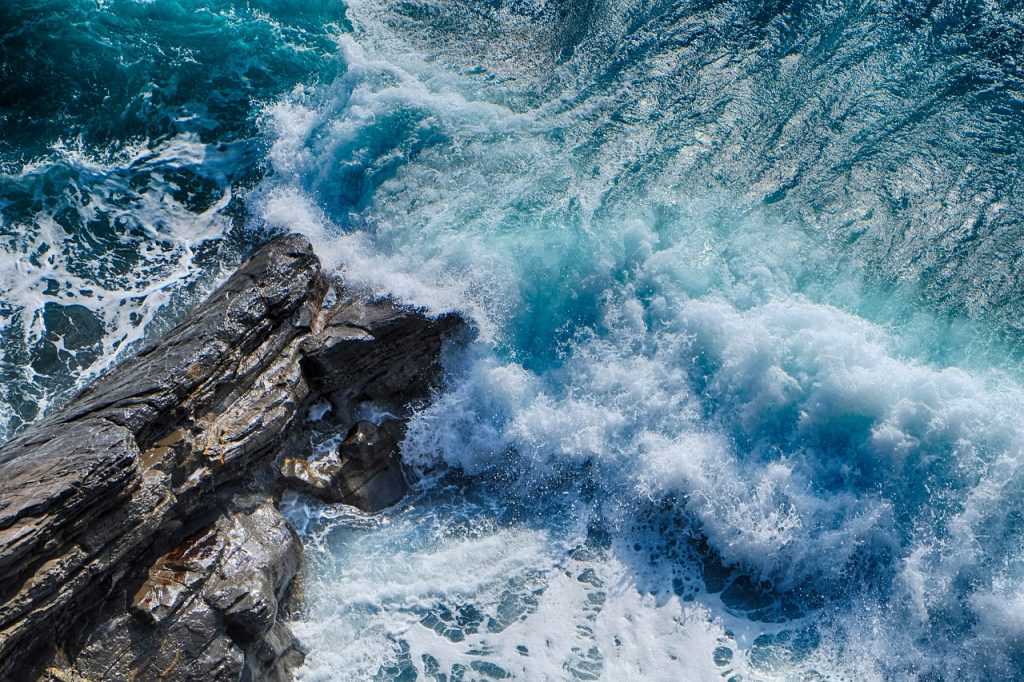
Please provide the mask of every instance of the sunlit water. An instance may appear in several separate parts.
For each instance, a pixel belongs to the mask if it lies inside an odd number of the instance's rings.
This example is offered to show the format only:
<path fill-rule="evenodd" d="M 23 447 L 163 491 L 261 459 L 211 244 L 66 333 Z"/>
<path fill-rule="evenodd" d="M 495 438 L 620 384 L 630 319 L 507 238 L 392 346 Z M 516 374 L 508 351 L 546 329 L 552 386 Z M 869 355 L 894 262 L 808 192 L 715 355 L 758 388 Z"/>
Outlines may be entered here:
<path fill-rule="evenodd" d="M 350 283 L 437 311 L 457 310 L 474 323 L 477 341 L 447 356 L 445 387 L 413 421 L 402 449 L 418 489 L 397 507 L 374 517 L 289 497 L 284 508 L 306 541 L 308 563 L 292 625 L 310 650 L 301 680 L 524 679 L 1012 679 L 1024 675 L 1024 402 L 1021 170 L 1024 166 L 1024 9 L 1019 2 L 393 2 L 362 0 L 348 4 L 301 2 L 277 6 L 108 3 L 80 10 L 86 25 L 106 27 L 97 44 L 126 46 L 107 74 L 124 100 L 108 112 L 39 97 L 45 125 L 27 126 L 4 85 L 2 202 L 5 287 L 15 293 L 2 302 L 7 429 L 16 428 L 144 335 L 173 320 L 255 241 L 282 231 L 301 231 Z M 133 53 L 126 43 L 140 30 L 151 30 L 152 52 Z M 15 2 L 14 19 L 30 15 L 28 4 Z"/>

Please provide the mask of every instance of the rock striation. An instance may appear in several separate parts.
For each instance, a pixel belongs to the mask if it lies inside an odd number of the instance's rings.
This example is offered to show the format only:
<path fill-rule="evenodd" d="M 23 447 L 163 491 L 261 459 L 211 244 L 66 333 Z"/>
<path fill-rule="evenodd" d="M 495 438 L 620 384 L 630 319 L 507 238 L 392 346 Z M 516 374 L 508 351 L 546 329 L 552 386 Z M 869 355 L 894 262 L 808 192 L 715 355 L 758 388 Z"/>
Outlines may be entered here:
<path fill-rule="evenodd" d="M 464 327 L 455 315 L 432 317 L 391 303 L 354 296 L 326 277 L 307 240 L 289 235 L 262 247 L 176 329 L 102 376 L 64 407 L 0 448 L 0 679 L 113 680 L 283 680 L 302 658 L 302 650 L 279 617 L 301 559 L 301 544 L 275 506 L 275 496 L 288 487 L 374 511 L 398 500 L 406 488 L 396 446 L 412 405 L 428 398 L 438 374 L 438 360 L 444 344 Z M 313 444 L 330 441 L 332 433 L 339 446 L 318 453 Z M 378 424 L 358 417 L 365 412 L 389 415 Z"/>
<path fill-rule="evenodd" d="M 187 679 L 191 680 L 288 679 L 291 668 L 303 660 L 303 649 L 285 626 L 276 617 L 301 562 L 302 550 L 298 538 L 272 504 L 264 501 L 249 509 L 226 514 L 154 561 L 143 583 L 131 599 L 129 609 L 118 609 L 88 633 L 74 658 L 74 672 L 79 678 L 91 680 Z M 67 673 L 67 669 L 51 668 L 52 676 Z"/>

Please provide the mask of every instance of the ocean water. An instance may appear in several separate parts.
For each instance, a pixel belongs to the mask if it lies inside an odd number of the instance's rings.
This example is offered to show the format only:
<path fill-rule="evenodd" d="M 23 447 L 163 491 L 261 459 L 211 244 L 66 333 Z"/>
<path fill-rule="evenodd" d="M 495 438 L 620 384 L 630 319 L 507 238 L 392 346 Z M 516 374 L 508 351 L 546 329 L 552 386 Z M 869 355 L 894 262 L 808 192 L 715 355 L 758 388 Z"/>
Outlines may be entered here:
<path fill-rule="evenodd" d="M 1014 0 L 847 1 L 437 0 L 322 2 L 15 2 L 0 8 L 0 238 L 2 419 L 7 434 L 29 422 L 134 344 L 176 320 L 255 243 L 286 230 L 308 234 L 329 267 L 356 286 L 438 312 L 459 310 L 477 329 L 475 341 L 446 355 L 443 389 L 414 417 L 402 449 L 417 487 L 398 507 L 374 516 L 288 497 L 284 508 L 307 542 L 307 571 L 291 624 L 310 650 L 299 680 L 905 680 L 996 680 L 1024 678 L 1024 345 L 1024 3 Z"/>
<path fill-rule="evenodd" d="M 0 438 L 7 436 L 61 401 L 142 339 L 167 328 L 242 258 L 253 238 L 246 235 L 245 191 L 260 182 L 268 141 L 260 126 L 261 109 L 302 82 L 330 81 L 343 67 L 335 58 L 335 34 L 347 27 L 343 6 L 333 3 L 230 2 L 102 0 L 4 0 L 0 5 L 0 369 Z"/>

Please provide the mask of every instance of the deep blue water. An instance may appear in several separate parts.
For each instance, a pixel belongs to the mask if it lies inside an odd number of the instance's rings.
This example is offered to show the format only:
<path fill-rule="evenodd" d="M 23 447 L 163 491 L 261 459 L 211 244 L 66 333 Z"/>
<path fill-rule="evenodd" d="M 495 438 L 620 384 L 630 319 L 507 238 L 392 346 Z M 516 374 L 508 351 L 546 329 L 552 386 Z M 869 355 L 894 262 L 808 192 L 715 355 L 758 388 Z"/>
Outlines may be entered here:
<path fill-rule="evenodd" d="M 376 517 L 289 499 L 287 512 L 306 537 L 309 573 L 294 627 L 311 650 L 300 680 L 523 679 L 692 680 L 715 679 L 1017 679 L 1024 673 L 1024 197 L 1024 2 L 737 2 L 362 0 L 354 2 L 12 1 L 0 8 L 0 283 L 0 434 L 19 429 L 140 340 L 177 320 L 255 244 L 282 230 L 309 234 L 326 262 L 354 285 L 439 311 L 459 310 L 477 325 L 478 340 L 446 359 L 446 388 L 413 421 L 403 452 L 422 482 L 409 500 Z"/>

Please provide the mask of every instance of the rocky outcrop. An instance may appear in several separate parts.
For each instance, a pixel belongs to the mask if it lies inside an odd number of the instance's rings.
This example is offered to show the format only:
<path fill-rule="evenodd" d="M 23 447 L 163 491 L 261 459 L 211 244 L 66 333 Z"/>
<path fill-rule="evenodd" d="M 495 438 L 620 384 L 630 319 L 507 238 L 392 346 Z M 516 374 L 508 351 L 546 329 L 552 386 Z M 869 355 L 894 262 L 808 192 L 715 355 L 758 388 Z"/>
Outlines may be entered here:
<path fill-rule="evenodd" d="M 411 404 L 429 395 L 443 341 L 461 327 L 454 315 L 435 318 L 386 302 L 356 298 L 325 277 L 307 241 L 295 236 L 278 239 L 259 251 L 181 325 L 92 384 L 64 408 L 0 448 L 0 679 L 241 679 L 282 679 L 302 653 L 277 616 L 301 554 L 296 539 L 272 504 L 272 494 L 290 483 L 308 492 L 318 492 L 299 476 L 277 477 L 287 461 L 306 461 L 324 482 L 325 498 L 377 509 L 396 500 L 404 488 L 394 437 Z M 336 465 L 315 456 L 312 444 L 329 432 L 347 433 L 336 455 Z M 398 420 L 386 429 L 357 422 L 356 414 L 368 404 Z M 327 419 L 307 420 L 313 407 Z"/>

